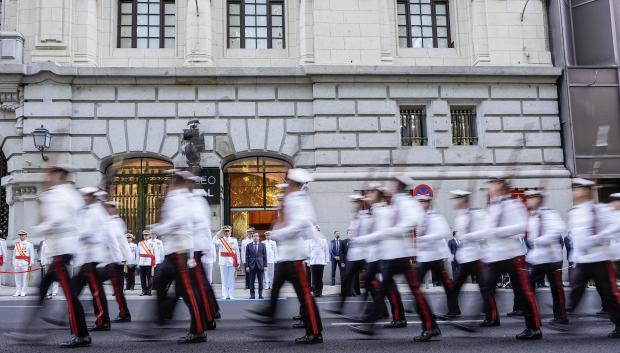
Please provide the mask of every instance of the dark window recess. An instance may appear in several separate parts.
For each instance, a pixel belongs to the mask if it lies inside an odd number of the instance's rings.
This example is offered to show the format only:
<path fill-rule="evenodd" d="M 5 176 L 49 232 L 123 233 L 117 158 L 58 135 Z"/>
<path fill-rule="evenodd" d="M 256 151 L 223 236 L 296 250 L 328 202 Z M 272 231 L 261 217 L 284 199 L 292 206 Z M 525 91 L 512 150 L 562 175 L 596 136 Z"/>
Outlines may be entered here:
<path fill-rule="evenodd" d="M 427 145 L 428 140 L 426 130 L 426 115 L 424 107 L 409 107 L 405 108 L 401 108 L 400 113 L 401 139 L 401 146 L 422 146 Z"/>
<path fill-rule="evenodd" d="M 406 48 L 448 48 L 453 47 L 450 34 L 449 8 L 447 0 L 397 0 L 397 27 L 399 43 L 399 47 Z"/>
<path fill-rule="evenodd" d="M 284 0 L 229 0 L 227 3 L 227 48 L 266 49 L 281 49 L 285 48 L 285 31 Z"/>
<path fill-rule="evenodd" d="M 119 0 L 118 17 L 118 37 L 117 48 L 172 48 L 175 46 L 176 24 L 176 5 L 174 0 Z"/>
<path fill-rule="evenodd" d="M 478 137 L 476 123 L 476 115 L 475 108 L 471 107 L 461 107 L 457 108 L 451 108 L 451 118 L 452 140 L 452 145 L 477 145 L 478 141 Z"/>

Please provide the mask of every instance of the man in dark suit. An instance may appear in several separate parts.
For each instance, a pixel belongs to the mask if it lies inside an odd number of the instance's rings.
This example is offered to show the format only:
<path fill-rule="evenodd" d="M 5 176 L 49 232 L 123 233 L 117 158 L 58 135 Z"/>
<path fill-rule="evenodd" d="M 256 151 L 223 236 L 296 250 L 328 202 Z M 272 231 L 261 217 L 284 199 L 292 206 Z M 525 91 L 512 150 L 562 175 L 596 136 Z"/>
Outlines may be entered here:
<path fill-rule="evenodd" d="M 459 265 L 457 261 L 455 256 L 458 249 L 459 244 L 457 239 L 455 238 L 456 232 L 453 232 L 453 237 L 452 239 L 448 241 L 448 246 L 450 250 L 452 257 L 451 261 L 452 273 L 452 277 L 453 279 L 457 277 L 458 267 Z"/>
<path fill-rule="evenodd" d="M 340 241 L 340 232 L 335 230 L 334 235 L 335 239 L 330 242 L 331 268 L 331 285 L 334 286 L 335 284 L 336 272 L 336 268 L 338 268 L 340 274 L 340 278 L 343 279 L 344 255 L 345 248 L 341 239 Z"/>
<path fill-rule="evenodd" d="M 254 232 L 253 235 L 253 241 L 246 246 L 245 255 L 246 272 L 249 273 L 249 277 L 250 299 L 255 299 L 255 280 L 258 278 L 259 299 L 263 299 L 263 294 L 264 272 L 267 267 L 267 256 L 265 244 L 260 242 L 260 236 L 258 232 Z"/>

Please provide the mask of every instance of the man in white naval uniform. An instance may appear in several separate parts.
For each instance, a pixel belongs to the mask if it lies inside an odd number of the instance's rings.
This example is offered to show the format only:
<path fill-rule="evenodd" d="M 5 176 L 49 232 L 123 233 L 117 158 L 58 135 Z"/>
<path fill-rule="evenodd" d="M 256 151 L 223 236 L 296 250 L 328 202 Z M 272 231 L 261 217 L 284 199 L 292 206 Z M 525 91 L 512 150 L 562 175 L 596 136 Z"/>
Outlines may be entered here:
<path fill-rule="evenodd" d="M 100 190 L 95 187 L 86 187 L 79 190 L 84 198 L 85 205 L 81 210 L 78 219 L 80 235 L 75 264 L 79 269 L 78 273 L 73 279 L 77 293 L 80 294 L 87 284 L 93 297 L 93 304 L 96 320 L 94 326 L 88 328 L 92 331 L 110 331 L 110 320 L 106 296 L 103 286 L 103 279 L 98 269 L 99 265 L 104 266 L 114 260 L 108 244 L 115 238 L 111 237 L 108 228 L 108 222 L 109 216 L 95 195 Z M 115 244 L 112 248 L 116 248 Z"/>
<path fill-rule="evenodd" d="M 568 324 L 562 278 L 563 250 L 563 236 L 566 231 L 566 226 L 556 211 L 542 206 L 544 199 L 543 190 L 527 190 L 525 194 L 527 207 L 529 211 L 528 227 L 526 239 L 529 250 L 526 256 L 527 263 L 531 265 L 531 271 L 532 289 L 535 290 L 535 283 L 546 276 L 550 283 L 553 305 L 554 318 L 552 324 Z"/>
<path fill-rule="evenodd" d="M 245 289 L 249 289 L 249 273 L 246 269 L 245 261 L 246 257 L 246 253 L 247 245 L 252 243 L 253 241 L 252 234 L 253 234 L 255 230 L 253 227 L 249 227 L 246 231 L 246 237 L 241 241 L 240 252 L 240 265 L 245 274 Z"/>
<path fill-rule="evenodd" d="M 498 276 L 506 272 L 510 277 L 515 298 L 522 307 L 525 319 L 526 329 L 517 335 L 516 339 L 526 340 L 541 339 L 542 335 L 540 317 L 536 300 L 530 282 L 525 261 L 526 248 L 524 244 L 524 238 L 527 227 L 527 210 L 521 201 L 510 197 L 508 180 L 504 177 L 497 177 L 489 180 L 487 190 L 490 202 L 486 228 L 475 235 L 471 234 L 467 237 L 473 240 L 485 240 L 482 259 L 485 264 L 485 274 L 482 284 L 484 294 L 486 298 L 485 303 L 487 307 L 485 311 L 486 315 L 484 326 L 494 326 L 499 325 L 499 316 L 494 317 L 491 309 L 488 305 L 494 298 Z"/>
<path fill-rule="evenodd" d="M 182 297 L 189 310 L 191 320 L 189 332 L 176 342 L 185 344 L 206 342 L 206 323 L 205 309 L 196 285 L 190 274 L 190 268 L 196 265 L 194 258 L 190 254 L 194 248 L 192 212 L 193 208 L 192 195 L 187 186 L 194 176 L 190 173 L 183 171 L 174 171 L 166 195 L 161 214 L 161 221 L 151 226 L 152 231 L 161 237 L 165 256 L 158 272 L 158 277 L 155 283 L 157 295 L 158 322 L 162 323 L 172 318 L 179 296 Z M 175 281 L 175 296 L 169 295 L 167 288 Z"/>
<path fill-rule="evenodd" d="M 445 267 L 444 261 L 451 256 L 447 242 L 451 237 L 451 230 L 445 218 L 431 209 L 432 197 L 428 195 L 417 195 L 416 200 L 422 205 L 425 210 L 425 214 L 419 227 L 417 227 L 415 234 L 416 258 L 416 270 L 418 279 L 422 282 L 429 271 L 437 278 L 438 278 L 444 289 L 447 299 L 448 312 L 446 316 L 450 318 L 455 317 L 461 314 L 458 302 L 458 298 L 455 294 L 452 281 Z"/>
<path fill-rule="evenodd" d="M 482 280 L 482 271 L 483 265 L 480 260 L 482 256 L 480 241 L 468 238 L 470 234 L 486 229 L 486 213 L 482 210 L 470 209 L 470 198 L 471 192 L 463 190 L 452 190 L 451 192 L 457 212 L 454 225 L 455 237 L 457 244 L 457 248 L 455 258 L 459 265 L 459 269 L 456 277 L 453 282 L 454 293 L 458 297 L 462 287 L 468 277 L 477 278 L 479 282 Z M 491 323 L 496 324 L 498 315 L 497 306 L 493 297 L 486 298 L 483 294 L 483 300 L 491 300 L 484 305 L 491 313 Z M 479 285 L 481 291 L 482 287 Z"/>
<path fill-rule="evenodd" d="M 151 230 L 143 230 L 143 240 L 137 244 L 138 255 L 138 263 L 141 286 L 142 291 L 141 296 L 152 296 L 153 280 L 153 276 L 156 263 L 156 257 L 155 255 L 154 244 L 151 238 Z"/>
<path fill-rule="evenodd" d="M 272 232 L 269 231 L 265 232 L 265 238 L 266 238 L 263 242 L 265 245 L 267 253 L 267 272 L 265 278 L 265 289 L 271 289 L 273 281 L 274 275 L 275 264 L 278 258 L 278 254 L 277 243 L 271 239 L 271 233 Z"/>
<path fill-rule="evenodd" d="M 314 297 L 321 297 L 323 290 L 323 276 L 325 267 L 329 261 L 330 255 L 326 238 L 320 231 L 319 225 L 315 226 L 316 233 L 314 238 L 309 241 L 309 256 L 308 261 L 311 271 L 311 287 Z"/>
<path fill-rule="evenodd" d="M 278 243 L 279 251 L 279 261 L 276 266 L 274 282 L 268 307 L 264 311 L 254 312 L 259 318 L 255 318 L 258 322 L 273 323 L 279 300 L 279 295 L 283 284 L 287 281 L 293 284 L 300 303 L 300 310 L 301 318 L 305 325 L 306 334 L 302 337 L 296 339 L 294 343 L 303 344 L 323 343 L 321 318 L 315 302 L 312 296 L 306 275 L 303 262 L 308 256 L 304 240 L 315 237 L 316 233 L 313 228 L 316 218 L 311 201 L 306 191 L 302 190 L 303 186 L 312 180 L 311 174 L 302 169 L 290 169 L 287 173 L 286 181 L 288 185 L 282 203 L 283 221 L 278 229 L 274 229 L 271 234 L 272 238 Z"/>
<path fill-rule="evenodd" d="M 126 236 L 126 240 L 128 244 L 128 248 L 130 253 L 126 266 L 125 283 L 126 283 L 125 290 L 134 290 L 135 285 L 135 281 L 136 271 L 138 263 L 138 249 L 137 244 L 134 242 L 135 236 L 129 232 Z"/>
<path fill-rule="evenodd" d="M 42 270 L 42 279 L 46 273 L 53 270 L 51 266 L 53 258 L 49 255 L 48 249 L 47 242 L 44 238 L 40 243 L 39 254 L 39 260 Z M 49 289 L 48 288 L 47 295 L 48 299 L 54 297 L 52 296 L 57 296 L 59 287 L 59 283 L 55 280 Z"/>
<path fill-rule="evenodd" d="M 239 249 L 237 239 L 231 236 L 232 232 L 232 227 L 228 226 L 224 226 L 223 231 L 218 234 L 217 239 L 214 239 L 214 243 L 216 247 L 218 256 L 218 262 L 220 269 L 222 285 L 222 299 L 234 299 L 235 283 L 234 271 L 239 266 Z"/>
<path fill-rule="evenodd" d="M 29 234 L 25 231 L 21 229 L 18 233 L 19 239 L 15 242 L 13 254 L 12 263 L 15 274 L 16 291 L 13 297 L 22 296 L 26 296 L 28 284 L 28 274 L 35 259 L 35 253 L 33 244 L 27 240 Z"/>
<path fill-rule="evenodd" d="M 613 338 L 620 338 L 620 296 L 617 286 L 615 275 L 615 264 L 611 261 L 612 257 L 610 245 L 612 240 L 618 237 L 620 230 L 620 222 L 616 219 L 617 215 L 613 209 L 607 205 L 592 202 L 592 189 L 595 183 L 589 180 L 578 178 L 572 180 L 572 194 L 575 206 L 568 213 L 568 226 L 574 246 L 572 255 L 575 267 L 572 279 L 569 305 L 567 310 L 571 312 L 575 310 L 582 298 L 588 282 L 593 279 L 604 308 L 610 314 L 610 319 L 616 327 L 607 337 Z"/>

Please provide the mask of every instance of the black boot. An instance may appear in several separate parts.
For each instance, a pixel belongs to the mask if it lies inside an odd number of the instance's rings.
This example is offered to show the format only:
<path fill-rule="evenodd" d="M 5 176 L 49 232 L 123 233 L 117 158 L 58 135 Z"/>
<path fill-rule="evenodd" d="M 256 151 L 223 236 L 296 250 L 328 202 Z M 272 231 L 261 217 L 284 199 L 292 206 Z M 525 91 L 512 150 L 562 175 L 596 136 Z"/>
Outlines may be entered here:
<path fill-rule="evenodd" d="M 295 339 L 295 343 L 298 344 L 312 344 L 323 343 L 323 339 L 322 335 L 308 335 Z"/>
<path fill-rule="evenodd" d="M 118 323 L 124 323 L 131 322 L 131 318 L 130 316 L 123 318 L 122 318 L 119 316 L 114 319 L 113 322 Z"/>
<path fill-rule="evenodd" d="M 91 345 L 91 337 L 89 336 L 84 337 L 72 336 L 70 340 L 62 343 L 60 345 L 61 348 L 69 348 L 86 347 Z"/>
<path fill-rule="evenodd" d="M 524 312 L 521 310 L 514 310 L 511 312 L 507 313 L 508 318 L 509 317 L 513 317 L 524 316 Z"/>
<path fill-rule="evenodd" d="M 292 320 L 298 320 L 296 321 L 302 320 L 302 319 L 301 315 L 297 315 L 293 317 Z"/>
<path fill-rule="evenodd" d="M 543 338 L 542 331 L 539 329 L 532 329 L 528 328 L 521 332 L 520 334 L 516 335 L 516 339 L 521 340 L 534 340 L 541 339 Z"/>
<path fill-rule="evenodd" d="M 414 342 L 423 342 L 430 341 L 432 338 L 441 336 L 441 332 L 439 328 L 435 328 L 429 331 L 423 331 L 420 336 L 418 336 L 414 337 Z"/>
<path fill-rule="evenodd" d="M 485 320 L 479 324 L 479 327 L 495 327 L 500 326 L 500 321 L 498 320 Z"/>
<path fill-rule="evenodd" d="M 206 324 L 206 330 L 216 330 L 216 322 L 214 319 L 213 321 Z"/>
<path fill-rule="evenodd" d="M 403 328 L 407 327 L 407 321 L 405 320 L 394 320 L 389 323 L 390 324 L 386 324 L 385 323 L 384 328 L 390 329 Z"/>
<path fill-rule="evenodd" d="M 177 343 L 184 344 L 189 344 L 206 342 L 207 338 L 205 333 L 199 334 L 188 333 L 186 336 L 184 336 L 177 340 Z"/>
<path fill-rule="evenodd" d="M 608 338 L 620 338 L 620 326 L 616 326 L 616 328 L 612 332 L 608 334 Z"/>
<path fill-rule="evenodd" d="M 297 322 L 292 325 L 292 328 L 299 329 L 304 328 L 306 327 L 304 322 L 300 320 L 300 321 Z"/>
<path fill-rule="evenodd" d="M 89 331 L 109 331 L 111 330 L 111 326 L 109 322 L 107 323 L 102 324 L 104 325 L 96 325 L 96 324 L 89 327 L 88 328 Z"/>

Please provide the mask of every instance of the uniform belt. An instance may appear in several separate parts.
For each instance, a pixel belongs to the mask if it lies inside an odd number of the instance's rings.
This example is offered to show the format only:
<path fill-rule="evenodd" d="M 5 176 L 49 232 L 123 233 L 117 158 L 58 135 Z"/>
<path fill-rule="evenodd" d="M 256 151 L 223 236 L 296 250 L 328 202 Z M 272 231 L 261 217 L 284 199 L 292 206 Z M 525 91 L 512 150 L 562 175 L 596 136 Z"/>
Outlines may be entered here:
<path fill-rule="evenodd" d="M 143 254 L 139 254 L 139 257 L 145 258 L 149 258 L 151 259 L 151 263 L 150 267 L 155 266 L 155 256 L 153 255 Z"/>
<path fill-rule="evenodd" d="M 31 259 L 29 256 L 15 256 L 15 259 L 20 260 L 24 260 L 28 262 L 29 264 Z"/>

